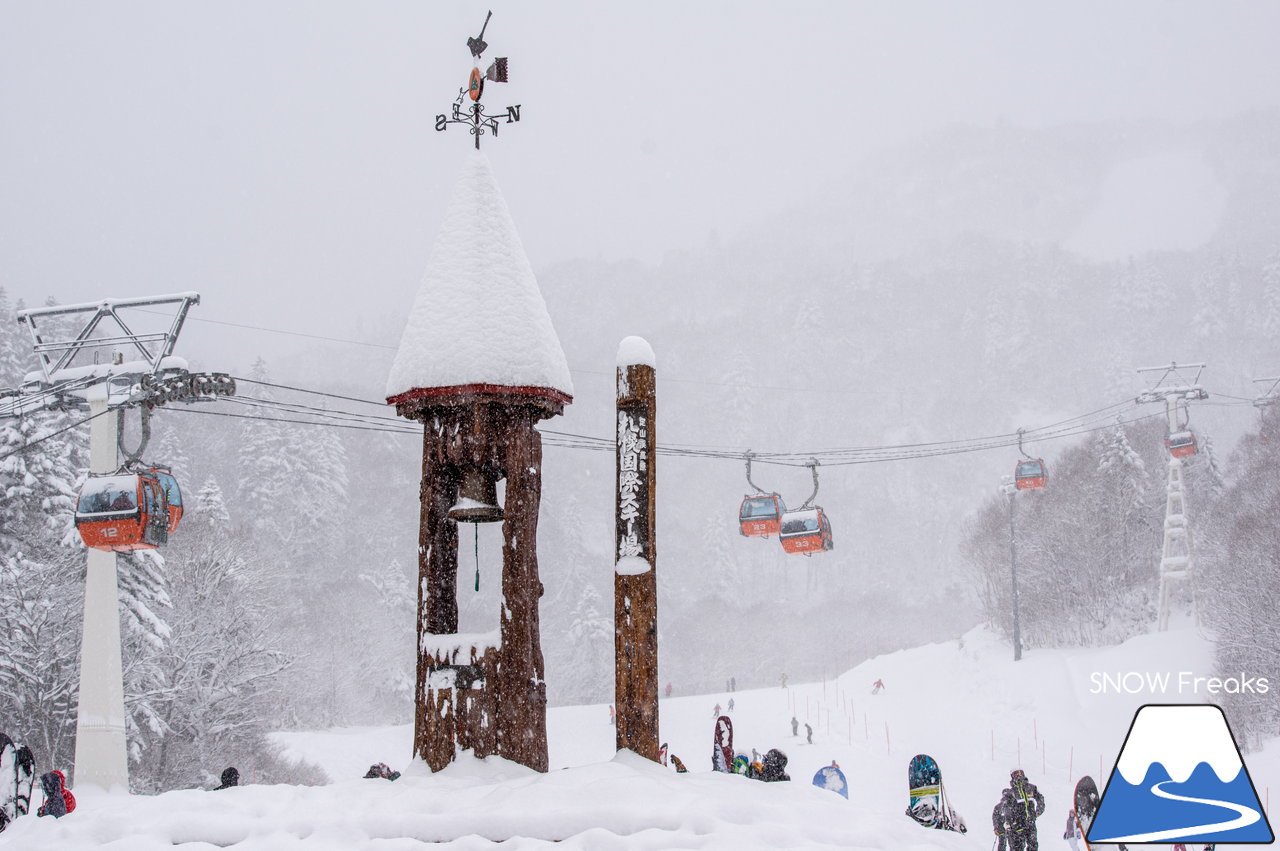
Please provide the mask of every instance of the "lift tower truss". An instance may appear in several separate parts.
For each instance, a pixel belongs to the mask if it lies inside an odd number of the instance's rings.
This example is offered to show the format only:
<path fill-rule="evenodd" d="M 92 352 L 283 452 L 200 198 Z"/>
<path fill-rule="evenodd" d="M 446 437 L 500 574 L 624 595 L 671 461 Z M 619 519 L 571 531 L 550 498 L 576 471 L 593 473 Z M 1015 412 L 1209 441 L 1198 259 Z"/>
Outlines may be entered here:
<path fill-rule="evenodd" d="M 1167 631 L 1169 622 L 1172 592 L 1175 585 L 1193 580 L 1195 567 L 1192 530 L 1189 521 L 1183 477 L 1183 460 L 1170 456 L 1168 463 L 1166 494 L 1166 510 L 1160 566 L 1159 605 L 1157 623 L 1157 631 Z M 1155 378 L 1154 385 L 1135 399 L 1138 404 L 1164 402 L 1166 410 L 1167 435 L 1172 435 L 1186 429 L 1187 423 L 1178 421 L 1179 404 L 1184 408 L 1188 402 L 1208 399 L 1208 394 L 1198 383 L 1206 364 L 1178 364 L 1174 362 L 1167 366 L 1139 368 L 1137 372 Z M 1194 616 L 1199 622 L 1199 612 L 1193 595 Z"/>

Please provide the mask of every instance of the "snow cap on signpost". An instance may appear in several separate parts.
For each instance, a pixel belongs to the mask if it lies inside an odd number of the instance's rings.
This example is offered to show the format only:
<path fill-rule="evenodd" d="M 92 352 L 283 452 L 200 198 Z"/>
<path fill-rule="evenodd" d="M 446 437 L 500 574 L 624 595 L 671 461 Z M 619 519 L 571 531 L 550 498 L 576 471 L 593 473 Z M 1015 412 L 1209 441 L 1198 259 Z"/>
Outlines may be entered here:
<path fill-rule="evenodd" d="M 485 154 L 471 153 L 458 181 L 409 316 L 389 376 L 386 390 L 389 404 L 478 392 L 528 397 L 560 408 L 572 401 L 573 389 L 567 362 L 510 213 Z"/>

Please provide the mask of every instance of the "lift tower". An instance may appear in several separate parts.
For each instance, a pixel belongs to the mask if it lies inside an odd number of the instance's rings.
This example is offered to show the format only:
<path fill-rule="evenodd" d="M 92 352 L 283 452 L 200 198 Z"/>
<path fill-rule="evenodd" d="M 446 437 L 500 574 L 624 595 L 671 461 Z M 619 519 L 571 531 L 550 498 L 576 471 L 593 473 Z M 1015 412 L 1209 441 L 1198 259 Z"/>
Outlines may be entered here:
<path fill-rule="evenodd" d="M 222 373 L 191 374 L 184 359 L 173 356 L 173 350 L 190 307 L 199 303 L 199 293 L 186 293 L 19 310 L 17 320 L 29 328 L 41 369 L 26 376 L 21 389 L 0 394 L 0 416 L 20 416 L 43 409 L 88 410 L 90 427 L 90 473 L 114 473 L 120 468 L 119 451 L 122 411 L 141 406 L 145 416 L 157 404 L 206 400 L 234 393 L 234 381 Z M 109 550 L 88 549 L 75 752 L 74 785 L 129 790 L 118 595 L 117 553 Z M 143 333 L 133 331 L 119 312 L 123 309 L 176 306 L 165 330 Z M 72 318 L 83 322 L 74 330 Z"/>
<path fill-rule="evenodd" d="M 1173 362 L 1167 366 L 1139 368 L 1138 373 L 1155 378 L 1154 385 L 1135 399 L 1138 404 L 1161 402 L 1165 403 L 1167 423 L 1166 447 L 1170 453 L 1166 492 L 1166 510 L 1160 566 L 1160 584 L 1157 629 L 1162 632 L 1168 629 L 1171 591 L 1174 585 L 1192 579 L 1194 574 L 1194 554 L 1193 539 L 1187 511 L 1183 477 L 1183 457 L 1194 453 L 1194 442 L 1186 423 L 1178 420 L 1179 405 L 1207 399 L 1209 394 L 1198 383 L 1205 364 L 1179 364 Z M 1178 435 L 1188 435 L 1191 453 L 1175 452 L 1174 441 Z"/>

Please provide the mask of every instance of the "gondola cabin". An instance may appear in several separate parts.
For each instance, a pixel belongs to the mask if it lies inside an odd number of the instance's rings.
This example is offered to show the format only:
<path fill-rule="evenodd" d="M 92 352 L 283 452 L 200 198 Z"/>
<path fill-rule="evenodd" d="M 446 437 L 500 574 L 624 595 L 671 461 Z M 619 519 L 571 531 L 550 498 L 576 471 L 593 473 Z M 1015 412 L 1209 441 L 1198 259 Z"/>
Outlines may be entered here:
<path fill-rule="evenodd" d="M 1019 490 L 1043 489 L 1047 483 L 1047 468 L 1042 459 L 1029 459 L 1019 461 L 1015 469 L 1015 486 Z"/>
<path fill-rule="evenodd" d="M 785 552 L 789 554 L 804 554 L 808 555 L 833 549 L 832 531 L 829 521 L 820 507 L 787 512 L 782 515 L 780 523 L 779 538 Z"/>
<path fill-rule="evenodd" d="M 768 537 L 779 533 L 780 519 L 786 508 L 780 496 L 775 493 L 744 497 L 740 510 L 740 532 L 744 536 Z"/>
<path fill-rule="evenodd" d="M 91 475 L 81 490 L 74 523 L 87 547 L 108 551 L 125 551 L 141 549 L 154 549 L 167 542 L 170 518 L 161 483 L 155 475 L 149 472 L 137 474 Z"/>
<path fill-rule="evenodd" d="M 1166 439 L 1166 446 L 1173 458 L 1182 458 L 1197 454 L 1197 448 L 1194 433 L 1189 430 L 1184 430 L 1169 434 Z"/>
<path fill-rule="evenodd" d="M 167 470 L 160 468 L 152 468 L 148 471 L 156 477 L 163 491 L 168 514 L 167 532 L 171 534 L 178 528 L 183 512 L 183 507 L 181 491 L 177 479 Z"/>

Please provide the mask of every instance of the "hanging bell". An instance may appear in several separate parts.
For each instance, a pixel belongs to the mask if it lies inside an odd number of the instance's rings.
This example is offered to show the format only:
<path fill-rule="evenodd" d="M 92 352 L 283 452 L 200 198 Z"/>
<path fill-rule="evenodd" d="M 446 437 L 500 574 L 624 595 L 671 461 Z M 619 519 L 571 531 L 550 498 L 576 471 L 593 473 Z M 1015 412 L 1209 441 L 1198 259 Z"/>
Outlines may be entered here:
<path fill-rule="evenodd" d="M 502 521 L 503 517 L 503 510 L 497 503 L 496 485 L 498 476 L 487 468 L 468 467 L 464 469 L 457 502 L 446 515 L 457 522 L 481 523 Z"/>

